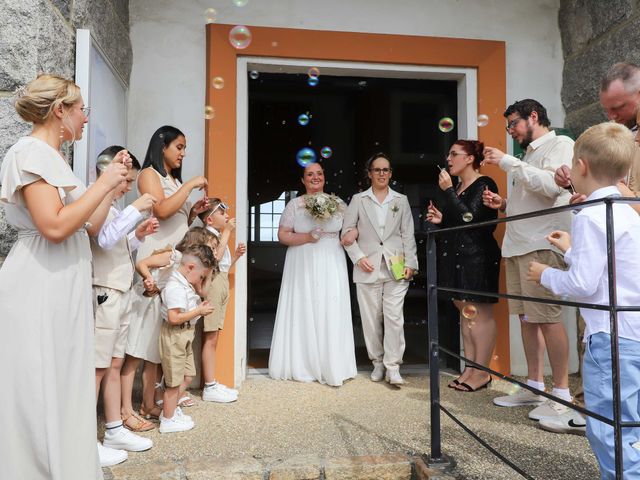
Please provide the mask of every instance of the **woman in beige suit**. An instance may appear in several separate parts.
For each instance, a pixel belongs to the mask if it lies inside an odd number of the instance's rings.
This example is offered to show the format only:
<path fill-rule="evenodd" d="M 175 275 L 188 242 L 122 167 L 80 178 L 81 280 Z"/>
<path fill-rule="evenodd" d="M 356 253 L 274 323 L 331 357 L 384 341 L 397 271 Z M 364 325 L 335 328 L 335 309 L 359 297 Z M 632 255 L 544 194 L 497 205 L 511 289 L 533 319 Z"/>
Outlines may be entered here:
<path fill-rule="evenodd" d="M 413 219 L 407 197 L 389 188 L 392 171 L 390 159 L 380 152 L 369 159 L 365 167 L 371 186 L 368 190 L 354 195 L 345 214 L 342 233 L 342 243 L 355 266 L 353 273 L 367 350 L 374 367 L 371 377 L 372 381 L 381 381 L 384 377 L 390 384 L 397 385 L 404 383 L 399 371 L 405 347 L 403 305 L 410 281 L 418 268 Z M 404 258 L 404 268 L 400 267 L 397 279 L 392 273 L 391 265 L 392 257 Z"/>

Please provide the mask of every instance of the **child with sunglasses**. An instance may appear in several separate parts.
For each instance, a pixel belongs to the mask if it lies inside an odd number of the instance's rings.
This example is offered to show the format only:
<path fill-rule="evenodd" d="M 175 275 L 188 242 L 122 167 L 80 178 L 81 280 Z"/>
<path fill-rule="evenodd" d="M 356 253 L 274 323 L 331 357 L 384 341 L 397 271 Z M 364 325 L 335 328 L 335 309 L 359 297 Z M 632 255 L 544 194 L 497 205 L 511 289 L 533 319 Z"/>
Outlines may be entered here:
<path fill-rule="evenodd" d="M 222 403 L 228 403 L 236 401 L 238 397 L 238 391 L 217 382 L 215 378 L 215 357 L 220 331 L 222 330 L 229 296 L 229 284 L 228 273 L 235 263 L 246 251 L 246 246 L 240 242 L 232 255 L 228 245 L 230 237 L 236 225 L 235 218 L 229 218 L 227 205 L 218 198 L 209 198 L 209 209 L 199 214 L 200 219 L 207 229 L 218 238 L 218 246 L 214 252 L 220 271 L 214 275 L 208 290 L 207 299 L 214 308 L 212 313 L 204 317 L 204 332 L 202 350 L 202 368 L 205 385 L 203 392 L 203 400 Z"/>

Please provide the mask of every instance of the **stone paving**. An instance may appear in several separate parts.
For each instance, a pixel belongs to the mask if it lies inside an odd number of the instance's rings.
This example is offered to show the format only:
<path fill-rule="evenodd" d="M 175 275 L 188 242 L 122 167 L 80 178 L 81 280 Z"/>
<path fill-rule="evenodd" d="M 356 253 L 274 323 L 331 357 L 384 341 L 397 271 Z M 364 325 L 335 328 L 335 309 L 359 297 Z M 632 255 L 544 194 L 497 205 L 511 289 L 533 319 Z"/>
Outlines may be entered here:
<path fill-rule="evenodd" d="M 363 373 L 339 388 L 312 383 L 274 381 L 264 376 L 252 376 L 242 385 L 239 402 L 223 405 L 202 402 L 194 393 L 197 404 L 186 411 L 195 419 L 196 427 L 190 432 L 161 435 L 156 430 L 143 434 L 153 439 L 155 446 L 148 452 L 130 453 L 128 462 L 104 471 L 108 480 L 158 479 L 370 479 L 450 478 L 465 479 L 514 479 L 520 476 L 489 453 L 446 416 L 442 417 L 443 452 L 453 457 L 458 466 L 447 477 L 427 471 L 417 455 L 429 452 L 429 428 L 428 377 L 424 374 L 406 374 L 407 385 L 400 389 L 369 381 L 367 373 Z M 442 376 L 442 404 L 474 431 L 536 479 L 586 479 L 598 477 L 597 464 L 584 437 L 554 434 L 543 431 L 527 417 L 528 408 L 505 409 L 493 406 L 491 399 L 513 388 L 509 383 L 494 380 L 492 388 L 474 393 L 462 393 L 446 388 L 447 376 Z"/>

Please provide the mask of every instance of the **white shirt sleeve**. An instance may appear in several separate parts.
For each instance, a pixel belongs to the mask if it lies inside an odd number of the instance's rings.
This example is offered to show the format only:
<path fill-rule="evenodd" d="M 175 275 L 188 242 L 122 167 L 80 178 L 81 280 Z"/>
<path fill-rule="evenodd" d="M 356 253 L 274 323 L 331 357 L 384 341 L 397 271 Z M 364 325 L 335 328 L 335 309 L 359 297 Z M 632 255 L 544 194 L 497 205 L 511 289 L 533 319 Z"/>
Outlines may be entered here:
<path fill-rule="evenodd" d="M 136 235 L 135 230 L 130 232 L 127 236 L 127 239 L 129 243 L 129 247 L 132 252 L 137 250 L 139 248 L 140 244 L 144 242 L 144 238 L 141 242 Z"/>
<path fill-rule="evenodd" d="M 541 277 L 541 284 L 557 295 L 575 298 L 587 298 L 596 292 L 598 285 L 598 281 L 606 272 L 607 256 L 602 254 L 606 249 L 606 234 L 593 220 L 584 215 L 577 215 L 574 219 L 572 227 L 572 248 L 567 251 L 571 263 L 570 268 L 566 271 L 550 268 L 544 270 Z"/>
<path fill-rule="evenodd" d="M 130 205 L 117 215 L 111 221 L 105 221 L 100 230 L 97 240 L 100 247 L 106 250 L 109 250 L 115 246 L 115 244 L 128 234 L 142 218 L 142 216 L 136 208 Z"/>
<path fill-rule="evenodd" d="M 189 306 L 187 291 L 176 281 L 170 279 L 161 293 L 161 299 L 168 310 L 179 309 L 181 313 L 187 311 Z"/>
<path fill-rule="evenodd" d="M 541 162 L 541 168 L 529 164 L 510 155 L 504 155 L 499 164 L 500 168 L 507 172 L 512 174 L 514 180 L 519 180 L 523 182 L 530 191 L 539 193 L 547 197 L 554 198 L 565 192 L 563 188 L 555 184 L 554 177 L 555 171 L 563 165 L 570 166 L 573 154 L 573 147 L 571 143 L 567 142 L 558 142 L 550 151 L 546 153 Z"/>

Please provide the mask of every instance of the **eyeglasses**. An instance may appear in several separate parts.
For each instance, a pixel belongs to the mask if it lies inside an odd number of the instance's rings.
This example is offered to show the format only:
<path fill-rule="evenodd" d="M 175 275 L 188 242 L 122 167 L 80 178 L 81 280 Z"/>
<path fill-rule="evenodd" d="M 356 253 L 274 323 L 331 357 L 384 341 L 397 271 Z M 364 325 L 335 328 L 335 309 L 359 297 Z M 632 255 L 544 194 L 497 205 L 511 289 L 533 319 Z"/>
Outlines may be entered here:
<path fill-rule="evenodd" d="M 510 121 L 506 127 L 505 128 L 506 131 L 508 132 L 516 126 L 520 120 L 524 120 L 523 119 L 522 117 L 517 117 Z"/>
<path fill-rule="evenodd" d="M 91 107 L 83 107 L 80 109 L 85 116 L 88 117 L 90 113 L 91 109 Z"/>
<path fill-rule="evenodd" d="M 389 174 L 392 170 L 391 168 L 372 168 L 368 171 L 375 173 L 373 174 L 381 175 L 385 175 Z"/>
<path fill-rule="evenodd" d="M 452 151 L 448 153 L 447 158 L 452 157 L 454 157 L 460 155 L 468 155 L 464 152 L 458 152 Z"/>

